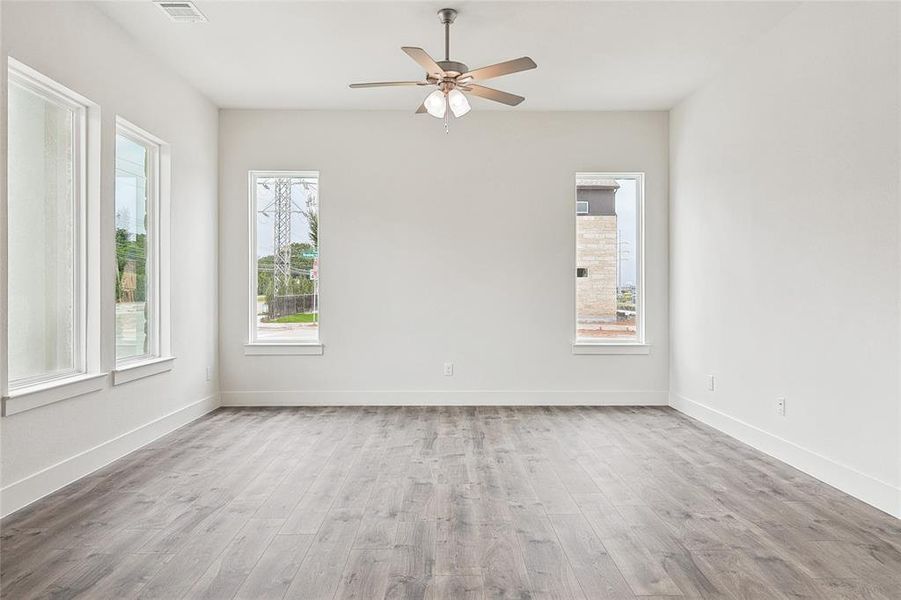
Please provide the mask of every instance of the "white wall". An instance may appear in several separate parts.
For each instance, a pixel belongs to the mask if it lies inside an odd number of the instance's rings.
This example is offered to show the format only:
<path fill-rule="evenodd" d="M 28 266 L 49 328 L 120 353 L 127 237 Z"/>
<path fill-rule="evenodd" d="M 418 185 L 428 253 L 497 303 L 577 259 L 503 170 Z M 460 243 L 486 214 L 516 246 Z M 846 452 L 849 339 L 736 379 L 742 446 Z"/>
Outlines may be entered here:
<path fill-rule="evenodd" d="M 2 7 L 3 74 L 7 55 L 13 57 L 99 104 L 102 122 L 101 183 L 102 306 L 103 366 L 109 370 L 113 365 L 115 259 L 114 236 L 114 152 L 115 118 L 118 114 L 171 144 L 172 160 L 172 315 L 172 342 L 175 365 L 171 372 L 2 418 L 2 445 L 0 449 L 2 511 L 4 515 L 217 406 L 217 382 L 206 380 L 206 366 L 217 366 L 217 108 L 139 48 L 115 25 L 88 3 L 3 3 Z M 5 132 L 6 108 L 1 113 Z"/>
<path fill-rule="evenodd" d="M 804 4 L 671 113 L 671 404 L 887 511 L 901 515 L 899 408 L 899 111 L 898 4 Z M 780 395 L 787 398 L 786 416 L 776 416 L 775 401 Z M 716 376 L 716 392 L 706 391 L 707 374 Z"/>
<path fill-rule="evenodd" d="M 220 349 L 223 404 L 451 403 L 665 403 L 667 386 L 667 164 L 667 113 L 547 113 L 474 111 L 453 123 L 447 136 L 440 121 L 408 112 L 221 111 L 220 116 Z M 321 315 L 324 356 L 244 356 L 248 294 L 247 175 L 250 169 L 309 169 L 321 172 Z M 574 175 L 575 171 L 645 171 L 647 175 L 647 319 L 650 356 L 572 356 L 574 288 Z M 455 376 L 443 377 L 442 363 L 455 362 Z"/>

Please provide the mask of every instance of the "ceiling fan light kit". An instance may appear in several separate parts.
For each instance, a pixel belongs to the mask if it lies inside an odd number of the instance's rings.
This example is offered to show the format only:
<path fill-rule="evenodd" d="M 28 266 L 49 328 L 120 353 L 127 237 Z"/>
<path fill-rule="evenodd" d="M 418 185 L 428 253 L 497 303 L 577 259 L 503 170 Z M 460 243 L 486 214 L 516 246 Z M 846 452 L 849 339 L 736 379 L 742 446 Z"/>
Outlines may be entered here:
<path fill-rule="evenodd" d="M 445 8 L 438 11 L 439 19 L 445 30 L 445 60 L 436 61 L 420 47 L 401 47 L 404 52 L 425 69 L 425 81 L 399 81 L 350 84 L 350 88 L 390 87 L 399 86 L 436 86 L 435 90 L 428 94 L 416 112 L 418 114 L 427 113 L 434 117 L 445 119 L 445 130 L 447 131 L 448 111 L 458 118 L 470 112 L 471 106 L 465 93 L 511 106 L 517 106 L 526 98 L 473 83 L 536 68 L 536 63 L 528 56 L 472 70 L 464 63 L 450 59 L 450 27 L 457 15 L 457 10 L 450 8 Z"/>
<path fill-rule="evenodd" d="M 471 106 L 465 95 L 459 89 L 451 89 L 447 95 L 447 102 L 455 118 L 461 117 L 471 110 Z"/>
<path fill-rule="evenodd" d="M 445 118 L 447 106 L 446 98 L 443 91 L 439 90 L 434 90 L 424 100 L 423 104 L 427 112 L 434 117 L 439 118 Z"/>

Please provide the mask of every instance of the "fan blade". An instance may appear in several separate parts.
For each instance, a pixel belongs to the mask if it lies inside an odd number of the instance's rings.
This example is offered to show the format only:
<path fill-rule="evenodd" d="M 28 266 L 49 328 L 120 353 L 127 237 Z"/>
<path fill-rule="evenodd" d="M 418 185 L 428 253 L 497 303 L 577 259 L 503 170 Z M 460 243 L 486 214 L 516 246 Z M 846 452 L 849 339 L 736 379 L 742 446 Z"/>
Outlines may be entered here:
<path fill-rule="evenodd" d="M 363 88 L 380 87 L 403 86 L 418 86 L 431 85 L 425 81 L 394 81 L 392 82 L 380 82 L 358 83 L 350 84 L 349 88 Z"/>
<path fill-rule="evenodd" d="M 529 56 L 516 59 L 484 67 L 470 71 L 459 76 L 457 80 L 485 80 L 536 68 L 536 64 Z"/>
<path fill-rule="evenodd" d="M 402 47 L 403 51 L 426 70 L 426 73 L 430 75 L 441 76 L 445 72 L 441 68 L 432 58 L 432 57 L 421 48 L 413 47 Z"/>
<path fill-rule="evenodd" d="M 526 99 L 524 97 L 494 89 L 474 84 L 467 84 L 463 89 L 476 96 L 511 106 L 516 106 Z"/>
<path fill-rule="evenodd" d="M 427 113 L 427 110 L 423 102 L 418 108 L 415 112 L 415 114 L 422 114 Z"/>

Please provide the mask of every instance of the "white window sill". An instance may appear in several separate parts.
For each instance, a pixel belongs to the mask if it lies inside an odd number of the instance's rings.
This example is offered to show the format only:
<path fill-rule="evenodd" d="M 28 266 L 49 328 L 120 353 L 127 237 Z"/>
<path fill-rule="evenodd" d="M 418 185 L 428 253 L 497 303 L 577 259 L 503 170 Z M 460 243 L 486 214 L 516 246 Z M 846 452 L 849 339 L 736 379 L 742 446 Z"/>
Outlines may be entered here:
<path fill-rule="evenodd" d="M 249 343 L 244 345 L 244 351 L 245 355 L 323 355 L 323 345 L 318 343 Z"/>
<path fill-rule="evenodd" d="M 638 343 L 581 343 L 577 342 L 572 344 L 572 353 L 578 355 L 646 355 L 650 353 L 650 345 Z"/>
<path fill-rule="evenodd" d="M 9 391 L 9 396 L 2 398 L 2 416 L 8 416 L 103 389 L 106 385 L 107 373 L 94 373 L 92 374 L 82 374 Z"/>
<path fill-rule="evenodd" d="M 145 360 L 131 364 L 125 363 L 119 366 L 112 373 L 113 385 L 116 386 L 143 378 L 170 371 L 173 367 L 175 357 L 156 357 L 151 359 Z"/>

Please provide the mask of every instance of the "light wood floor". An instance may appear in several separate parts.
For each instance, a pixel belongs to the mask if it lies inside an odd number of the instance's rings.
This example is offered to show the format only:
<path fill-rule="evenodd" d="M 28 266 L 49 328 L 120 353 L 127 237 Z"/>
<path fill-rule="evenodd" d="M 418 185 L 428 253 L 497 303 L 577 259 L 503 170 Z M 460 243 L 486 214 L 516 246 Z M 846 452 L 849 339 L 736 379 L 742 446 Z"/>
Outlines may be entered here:
<path fill-rule="evenodd" d="M 588 598 L 676 597 L 711 598 L 901 598 L 901 522 L 667 408 L 433 408 L 220 409 L 2 521 L 0 573 L 4 598 L 305 598 L 450 598 Z"/>

